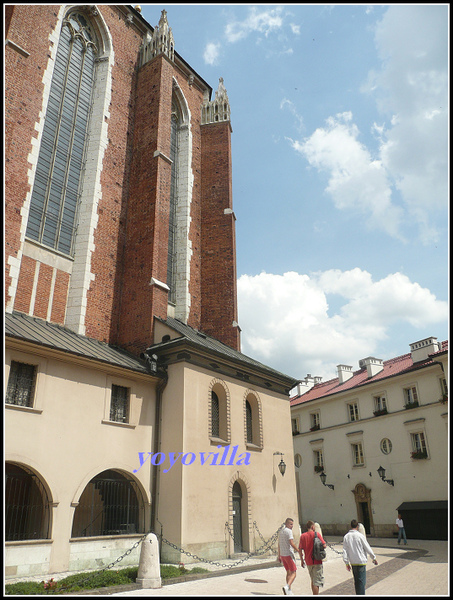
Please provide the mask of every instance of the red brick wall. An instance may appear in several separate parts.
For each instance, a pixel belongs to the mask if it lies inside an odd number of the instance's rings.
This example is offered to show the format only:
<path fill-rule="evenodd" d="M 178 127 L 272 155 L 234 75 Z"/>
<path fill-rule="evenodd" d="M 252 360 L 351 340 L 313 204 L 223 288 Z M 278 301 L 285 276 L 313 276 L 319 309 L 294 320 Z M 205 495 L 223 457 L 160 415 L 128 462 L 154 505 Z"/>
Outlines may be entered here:
<path fill-rule="evenodd" d="M 234 223 L 233 215 L 224 215 L 223 209 L 231 206 L 231 157 L 229 124 L 200 125 L 203 91 L 189 81 L 187 74 L 164 56 L 159 56 L 138 70 L 137 61 L 143 33 L 128 23 L 120 10 L 114 5 L 97 6 L 111 34 L 115 57 L 112 73 L 112 95 L 108 115 L 108 145 L 104 153 L 101 176 L 101 196 L 98 207 L 98 224 L 94 233 L 94 251 L 91 257 L 91 271 L 94 276 L 87 295 L 86 336 L 121 345 L 138 354 L 152 343 L 153 316 L 167 317 L 167 293 L 160 287 L 150 285 L 152 276 L 165 284 L 167 273 L 168 227 L 171 165 L 163 158 L 154 156 L 155 150 L 170 156 L 171 105 L 173 82 L 175 77 L 187 102 L 191 115 L 193 189 L 190 209 L 191 221 L 189 235 L 192 246 L 189 289 L 191 306 L 188 323 L 237 348 L 239 344 L 238 330 L 232 327 L 232 321 L 237 320 Z M 8 12 L 8 38 L 30 53 L 28 59 L 7 45 L 5 52 L 5 144 L 6 206 L 5 210 L 6 288 L 10 285 L 8 255 L 17 256 L 20 246 L 21 211 L 28 191 L 28 160 L 43 104 L 42 78 L 50 57 L 49 33 L 55 29 L 59 7 L 42 5 L 18 5 Z M 23 256 L 14 310 L 29 312 L 35 270 L 35 260 Z M 70 275 L 57 271 L 50 314 L 53 322 L 64 323 Z M 36 289 L 35 314 L 45 319 L 48 312 L 52 268 L 41 264 Z"/>
<path fill-rule="evenodd" d="M 204 125 L 202 129 L 202 290 L 202 310 L 201 329 L 206 333 L 213 336 L 236 349 L 240 349 L 239 327 L 233 327 L 232 323 L 237 320 L 235 225 L 233 213 L 225 214 L 223 210 L 232 208 L 231 126 L 229 122 Z"/>
<path fill-rule="evenodd" d="M 129 193 L 130 164 L 134 126 L 136 75 L 136 63 L 142 36 L 139 30 L 126 23 L 126 17 L 114 6 L 98 6 L 111 35 L 115 58 L 112 73 L 112 85 L 109 115 L 103 116 L 108 123 L 108 144 L 103 158 L 101 180 L 102 195 L 98 207 L 98 224 L 94 234 L 95 250 L 91 258 L 91 271 L 95 276 L 88 291 L 85 323 L 87 336 L 111 343 L 117 343 L 121 304 L 124 251 Z"/>
<path fill-rule="evenodd" d="M 38 138 L 35 124 L 39 119 L 39 113 L 42 108 L 43 76 L 49 57 L 49 42 L 48 37 L 51 30 L 55 28 L 59 6 L 31 5 L 9 7 L 8 20 L 8 39 L 30 54 L 26 57 L 9 45 L 5 45 L 5 70 L 4 74 L 5 90 L 5 135 L 4 139 L 5 151 L 5 302 L 9 302 L 9 287 L 11 283 L 8 260 L 10 256 L 17 258 L 20 245 L 20 229 L 22 222 L 21 210 L 29 190 L 28 171 L 31 165 L 28 161 L 28 156 L 32 150 L 32 138 Z M 19 304 L 23 305 L 24 301 L 18 300 Z"/>

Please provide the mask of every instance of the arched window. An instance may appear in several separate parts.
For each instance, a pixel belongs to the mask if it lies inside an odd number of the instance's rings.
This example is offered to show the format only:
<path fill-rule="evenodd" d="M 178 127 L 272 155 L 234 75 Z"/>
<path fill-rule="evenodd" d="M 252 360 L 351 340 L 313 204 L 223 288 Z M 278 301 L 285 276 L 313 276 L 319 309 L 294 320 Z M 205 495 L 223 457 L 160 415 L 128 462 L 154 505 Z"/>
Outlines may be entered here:
<path fill-rule="evenodd" d="M 143 507 L 142 497 L 134 481 L 113 470 L 106 470 L 95 477 L 89 482 L 82 494 L 74 515 L 72 537 L 87 537 L 103 535 L 118 535 L 132 533 L 143 533 L 143 519 L 139 518 Z"/>
<path fill-rule="evenodd" d="M 30 469 L 6 462 L 5 469 L 5 541 L 16 541 L 36 539 L 50 539 L 50 524 L 49 501 L 47 493 L 41 481 Z"/>
<path fill-rule="evenodd" d="M 211 392 L 211 436 L 219 438 L 220 433 L 220 413 L 219 398 L 215 392 Z"/>
<path fill-rule="evenodd" d="M 218 380 L 213 382 L 210 392 L 209 421 L 209 435 L 212 443 L 225 442 L 230 444 L 230 401 L 228 389 Z"/>
<path fill-rule="evenodd" d="M 172 102 L 171 123 L 171 135 L 170 158 L 172 162 L 171 171 L 170 197 L 169 220 L 168 256 L 167 261 L 167 283 L 169 290 L 168 301 L 174 304 L 176 303 L 176 253 L 177 231 L 176 211 L 178 195 L 178 165 L 179 155 L 178 132 L 182 120 L 180 110 L 174 98 Z"/>
<path fill-rule="evenodd" d="M 77 229 L 77 217 L 88 130 L 92 91 L 95 77 L 95 59 L 98 52 L 94 32 L 84 15 L 79 12 L 71 12 L 63 22 L 55 63 L 37 164 L 26 234 L 28 238 L 68 255 L 73 255 L 75 234 Z"/>
<path fill-rule="evenodd" d="M 253 432 L 252 413 L 252 409 L 250 404 L 248 400 L 246 400 L 246 441 L 249 443 L 253 443 Z"/>
<path fill-rule="evenodd" d="M 245 422 L 245 440 L 247 444 L 252 446 L 256 449 L 262 449 L 263 445 L 262 434 L 262 417 L 260 400 L 255 392 L 248 391 L 245 396 L 244 408 L 245 416 L 244 414 Z"/>

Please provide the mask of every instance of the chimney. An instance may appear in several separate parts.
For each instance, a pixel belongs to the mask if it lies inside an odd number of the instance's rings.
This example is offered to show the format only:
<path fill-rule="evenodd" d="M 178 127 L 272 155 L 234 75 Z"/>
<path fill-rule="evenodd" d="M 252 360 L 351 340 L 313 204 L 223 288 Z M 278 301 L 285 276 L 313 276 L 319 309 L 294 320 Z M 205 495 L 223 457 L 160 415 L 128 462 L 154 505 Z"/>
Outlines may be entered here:
<path fill-rule="evenodd" d="M 352 366 L 345 365 L 339 364 L 341 365 L 337 365 L 337 370 L 340 384 L 344 383 L 345 382 L 350 379 L 353 375 Z"/>
<path fill-rule="evenodd" d="M 410 344 L 411 354 L 412 359 L 414 363 L 427 359 L 430 354 L 437 352 L 441 350 L 441 344 L 437 342 L 437 337 L 430 337 L 420 341 Z"/>
<path fill-rule="evenodd" d="M 368 357 L 359 361 L 359 366 L 361 369 L 366 366 L 368 377 L 370 378 L 382 371 L 384 367 L 383 364 L 383 360 L 373 357 Z"/>
<path fill-rule="evenodd" d="M 317 376 L 313 377 L 308 373 L 304 380 L 299 382 L 295 389 L 298 396 L 304 394 L 322 381 L 322 377 Z"/>

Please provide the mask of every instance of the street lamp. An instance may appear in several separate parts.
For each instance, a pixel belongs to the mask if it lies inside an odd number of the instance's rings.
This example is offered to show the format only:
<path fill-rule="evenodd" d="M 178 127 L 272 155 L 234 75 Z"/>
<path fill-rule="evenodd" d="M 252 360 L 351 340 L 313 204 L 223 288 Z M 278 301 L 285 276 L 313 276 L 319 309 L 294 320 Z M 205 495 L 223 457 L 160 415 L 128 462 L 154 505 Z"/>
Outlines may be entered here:
<path fill-rule="evenodd" d="M 385 482 L 391 485 L 392 486 L 394 486 L 394 480 L 392 479 L 385 479 L 385 475 L 386 471 L 382 466 L 380 466 L 377 471 L 379 475 L 383 482 Z"/>
<path fill-rule="evenodd" d="M 320 474 L 320 477 L 322 484 L 330 489 L 334 490 L 334 485 L 326 483 L 326 475 L 323 470 Z"/>
<path fill-rule="evenodd" d="M 286 469 L 286 465 L 283 459 L 284 454 L 278 451 L 273 453 L 274 457 L 275 456 L 277 455 L 282 457 L 279 464 L 278 465 L 279 470 L 282 476 L 284 476 Z"/>

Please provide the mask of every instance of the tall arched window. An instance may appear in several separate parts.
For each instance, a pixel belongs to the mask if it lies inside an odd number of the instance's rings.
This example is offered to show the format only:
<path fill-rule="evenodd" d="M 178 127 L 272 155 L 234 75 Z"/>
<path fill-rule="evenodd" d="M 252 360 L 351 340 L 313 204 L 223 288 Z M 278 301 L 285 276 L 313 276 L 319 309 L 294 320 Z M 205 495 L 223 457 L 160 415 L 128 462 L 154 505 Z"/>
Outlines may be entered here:
<path fill-rule="evenodd" d="M 220 412 L 219 399 L 216 393 L 212 391 L 211 394 L 211 436 L 218 438 L 220 435 Z"/>
<path fill-rule="evenodd" d="M 168 256 L 167 261 L 167 284 L 169 288 L 168 301 L 174 304 L 176 303 L 176 295 L 175 291 L 176 285 L 176 253 L 177 231 L 176 211 L 178 192 L 178 165 L 179 155 L 178 132 L 181 122 L 181 114 L 177 104 L 174 99 L 172 103 L 171 124 L 171 135 L 170 158 L 172 160 L 171 173 L 170 199 L 169 220 Z"/>
<path fill-rule="evenodd" d="M 71 12 L 63 22 L 55 63 L 35 176 L 26 235 L 30 239 L 68 255 L 73 254 L 85 151 L 88 134 L 88 125 L 95 74 L 95 59 L 98 52 L 94 32 L 84 15 L 79 12 Z"/>
<path fill-rule="evenodd" d="M 246 444 L 257 449 L 262 449 L 263 445 L 262 418 L 261 407 L 261 403 L 256 392 L 248 391 L 245 396 L 244 409 L 245 440 Z"/>
<path fill-rule="evenodd" d="M 248 400 L 246 400 L 246 441 L 249 443 L 253 443 L 253 429 L 252 410 L 251 406 Z"/>
<path fill-rule="evenodd" d="M 209 435 L 211 442 L 216 444 L 220 442 L 230 443 L 231 434 L 230 419 L 230 401 L 228 389 L 218 380 L 213 383 L 209 393 L 209 399 L 210 403 L 209 410 Z"/>

